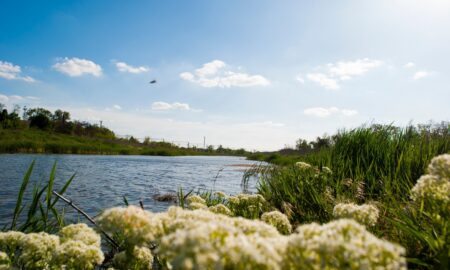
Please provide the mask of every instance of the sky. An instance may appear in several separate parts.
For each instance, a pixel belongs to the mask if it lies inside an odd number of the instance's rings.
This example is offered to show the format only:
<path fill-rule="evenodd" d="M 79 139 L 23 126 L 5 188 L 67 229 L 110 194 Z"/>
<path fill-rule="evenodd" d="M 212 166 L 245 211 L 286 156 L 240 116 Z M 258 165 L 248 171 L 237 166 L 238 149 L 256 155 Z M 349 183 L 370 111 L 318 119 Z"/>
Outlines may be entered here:
<path fill-rule="evenodd" d="M 0 2 L 0 102 L 10 108 L 14 105 L 68 110 L 73 119 L 106 125 L 120 136 L 132 135 L 139 138 L 147 136 L 181 144 L 202 145 L 205 136 L 208 145 L 255 150 L 275 150 L 294 145 L 298 138 L 311 140 L 318 136 L 373 123 L 401 125 L 446 121 L 450 120 L 450 0 L 410 0 L 274 1 L 264 0 L 82 1 L 5 1 Z"/>

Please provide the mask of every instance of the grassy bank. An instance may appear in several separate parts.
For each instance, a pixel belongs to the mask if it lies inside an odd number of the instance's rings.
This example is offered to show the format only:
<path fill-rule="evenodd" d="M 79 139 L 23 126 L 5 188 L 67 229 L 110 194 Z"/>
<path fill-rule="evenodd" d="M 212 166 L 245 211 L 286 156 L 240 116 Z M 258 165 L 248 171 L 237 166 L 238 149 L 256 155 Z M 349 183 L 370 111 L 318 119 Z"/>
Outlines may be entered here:
<path fill-rule="evenodd" d="M 30 128 L 28 129 L 0 129 L 0 153 L 43 153 L 66 154 L 90 154 L 113 155 L 147 155 L 170 156 L 193 155 L 242 155 L 246 153 L 243 150 L 217 149 L 182 148 L 169 143 L 161 142 L 154 142 L 142 143 L 135 141 L 107 138 L 72 135 Z"/>
<path fill-rule="evenodd" d="M 380 211 L 379 223 L 369 229 L 376 235 L 400 244 L 406 248 L 410 268 L 427 268 L 443 269 L 448 266 L 449 259 L 450 227 L 448 198 L 450 194 L 448 175 L 444 177 L 443 187 L 427 189 L 436 194 L 440 194 L 447 199 L 443 200 L 422 201 L 418 204 L 412 200 L 414 186 L 421 177 L 430 183 L 443 177 L 424 175 L 431 172 L 427 169 L 433 157 L 450 152 L 450 139 L 448 127 L 423 129 L 412 127 L 401 129 L 388 126 L 371 126 L 341 132 L 335 135 L 332 142 L 328 147 L 302 155 L 260 155 L 264 161 L 274 160 L 275 163 L 284 164 L 258 170 L 259 176 L 258 192 L 274 207 L 289 215 L 291 223 L 298 224 L 313 222 L 327 223 L 335 218 L 336 206 L 340 204 L 351 204 L 353 209 L 360 205 L 375 205 Z M 448 162 L 441 167 L 448 173 L 450 166 Z"/>

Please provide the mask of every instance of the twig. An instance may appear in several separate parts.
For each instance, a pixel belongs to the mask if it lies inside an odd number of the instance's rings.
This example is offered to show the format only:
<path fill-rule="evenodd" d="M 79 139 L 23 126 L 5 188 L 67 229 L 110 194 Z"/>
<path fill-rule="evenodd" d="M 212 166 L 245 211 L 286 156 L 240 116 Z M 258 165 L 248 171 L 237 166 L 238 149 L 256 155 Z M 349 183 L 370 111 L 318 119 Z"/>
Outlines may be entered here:
<path fill-rule="evenodd" d="M 96 226 L 107 239 L 110 243 L 111 243 L 117 248 L 119 248 L 119 246 L 112 238 L 112 237 L 107 234 L 102 228 L 98 226 L 94 220 L 86 213 L 74 204 L 73 203 L 72 201 L 66 198 L 55 191 L 53 189 L 53 194 L 55 195 L 65 202 L 70 206 L 89 220 L 92 224 Z"/>

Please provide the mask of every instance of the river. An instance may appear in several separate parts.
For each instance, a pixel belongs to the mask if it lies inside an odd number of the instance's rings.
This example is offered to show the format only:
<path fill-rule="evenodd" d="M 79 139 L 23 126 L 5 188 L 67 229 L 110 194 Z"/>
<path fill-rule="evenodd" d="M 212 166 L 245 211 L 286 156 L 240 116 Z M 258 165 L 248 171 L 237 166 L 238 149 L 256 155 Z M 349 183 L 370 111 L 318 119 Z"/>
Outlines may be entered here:
<path fill-rule="evenodd" d="M 165 210 L 174 203 L 154 200 L 155 195 L 168 193 L 175 194 L 180 187 L 185 191 L 196 190 L 210 190 L 223 191 L 229 194 L 234 194 L 242 192 L 241 183 L 244 169 L 256 162 L 247 160 L 242 157 L 203 156 L 164 157 L 154 156 L 110 156 L 88 155 L 43 155 L 8 154 L 0 156 L 0 226 L 10 222 L 20 186 L 24 175 L 33 160 L 36 161 L 25 201 L 29 201 L 33 185 L 40 183 L 41 186 L 46 184 L 52 167 L 56 160 L 57 165 L 55 185 L 54 189 L 59 190 L 66 181 L 75 173 L 75 178 L 65 194 L 69 198 L 78 206 L 89 214 L 94 216 L 100 213 L 103 209 L 115 206 L 124 206 L 123 195 L 132 204 L 138 205 L 141 200 L 147 210 L 156 212 Z M 83 218 L 66 206 L 68 219 Z M 255 191 L 256 181 L 250 181 L 249 191 Z M 63 203 L 59 201 L 59 207 L 64 207 Z"/>

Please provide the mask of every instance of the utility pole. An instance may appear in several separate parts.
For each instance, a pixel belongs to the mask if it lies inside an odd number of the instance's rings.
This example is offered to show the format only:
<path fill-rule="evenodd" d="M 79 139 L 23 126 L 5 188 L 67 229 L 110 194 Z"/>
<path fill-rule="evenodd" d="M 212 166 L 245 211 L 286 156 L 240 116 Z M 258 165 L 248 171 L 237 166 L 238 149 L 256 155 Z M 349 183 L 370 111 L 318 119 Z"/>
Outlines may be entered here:
<path fill-rule="evenodd" d="M 102 128 L 102 122 L 104 121 L 100 120 L 100 128 Z"/>

